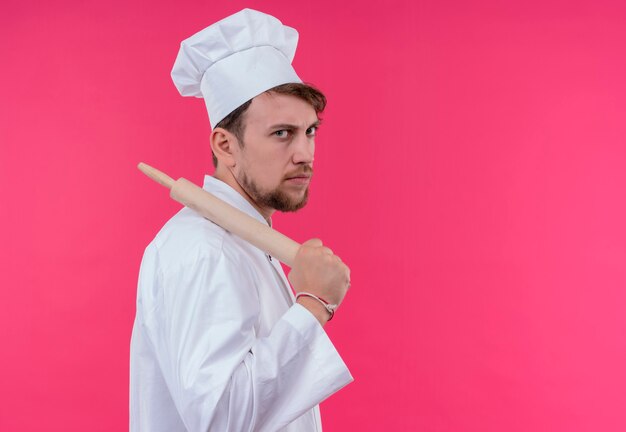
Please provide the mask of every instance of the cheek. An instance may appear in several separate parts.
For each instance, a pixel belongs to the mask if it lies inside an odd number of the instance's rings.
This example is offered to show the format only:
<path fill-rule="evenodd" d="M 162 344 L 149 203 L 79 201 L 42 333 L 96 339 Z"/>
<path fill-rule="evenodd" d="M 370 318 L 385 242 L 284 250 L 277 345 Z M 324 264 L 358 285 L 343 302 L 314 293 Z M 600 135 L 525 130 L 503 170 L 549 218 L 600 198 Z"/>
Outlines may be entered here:
<path fill-rule="evenodd" d="M 289 158 L 285 151 L 278 146 L 269 144 L 263 149 L 248 149 L 251 151 L 246 151 L 245 159 L 245 163 L 242 167 L 250 177 L 254 178 L 256 182 L 266 188 L 273 188 L 281 181 L 285 171 L 285 167 L 288 163 Z"/>

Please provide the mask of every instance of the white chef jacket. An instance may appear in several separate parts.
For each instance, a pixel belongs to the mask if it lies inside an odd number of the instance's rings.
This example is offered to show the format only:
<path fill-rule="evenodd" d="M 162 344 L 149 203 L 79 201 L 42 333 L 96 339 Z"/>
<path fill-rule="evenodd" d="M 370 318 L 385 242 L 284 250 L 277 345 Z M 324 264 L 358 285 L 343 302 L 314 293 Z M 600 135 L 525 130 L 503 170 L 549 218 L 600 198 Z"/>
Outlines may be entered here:
<path fill-rule="evenodd" d="M 139 276 L 136 313 L 131 340 L 130 385 L 130 432 L 228 431 L 322 431 L 318 403 L 352 381 L 350 373 L 317 319 L 295 300 L 279 261 L 207 220 L 191 209 L 182 208 L 161 230 L 145 250 Z M 234 189 L 213 177 L 205 176 L 204 189 L 262 222 L 268 224 L 260 213 Z"/>

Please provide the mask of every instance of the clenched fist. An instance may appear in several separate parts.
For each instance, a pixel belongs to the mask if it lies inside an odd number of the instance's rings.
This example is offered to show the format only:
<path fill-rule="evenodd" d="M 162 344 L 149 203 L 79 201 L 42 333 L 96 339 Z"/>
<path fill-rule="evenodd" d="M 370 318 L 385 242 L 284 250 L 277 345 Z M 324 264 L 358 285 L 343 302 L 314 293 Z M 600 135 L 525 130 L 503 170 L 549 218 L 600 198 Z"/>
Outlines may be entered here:
<path fill-rule="evenodd" d="M 324 246 L 320 239 L 312 239 L 302 244 L 296 255 L 294 263 L 288 277 L 296 293 L 301 292 L 307 292 L 322 298 L 331 304 L 340 305 L 350 285 L 350 270 L 339 257 L 333 254 L 332 250 Z M 328 317 L 328 311 L 316 300 L 309 297 L 300 297 L 298 301 L 309 310 L 324 324 Z"/>

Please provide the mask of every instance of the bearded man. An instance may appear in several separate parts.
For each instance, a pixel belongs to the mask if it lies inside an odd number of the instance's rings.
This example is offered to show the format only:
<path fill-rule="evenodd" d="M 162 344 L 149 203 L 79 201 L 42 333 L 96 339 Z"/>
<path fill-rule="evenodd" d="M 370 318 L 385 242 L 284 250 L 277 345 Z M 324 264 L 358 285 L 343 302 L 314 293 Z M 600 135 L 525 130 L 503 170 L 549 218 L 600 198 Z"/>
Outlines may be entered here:
<path fill-rule="evenodd" d="M 322 431 L 318 403 L 352 381 L 350 373 L 323 328 L 343 299 L 349 287 L 349 268 L 316 238 L 304 243 L 298 252 L 288 282 L 279 261 L 185 207 L 167 222 L 145 250 L 139 276 L 136 316 L 131 340 L 130 431 L 170 432 L 183 431 Z M 300 80 L 291 65 L 297 42 L 297 32 L 271 16 L 247 8 L 212 25 L 182 42 L 171 76 L 182 96 L 204 97 L 212 128 L 210 140 L 215 168 L 214 176 L 205 176 L 204 189 L 270 227 L 274 211 L 295 211 L 305 206 L 312 177 L 316 132 L 327 100 L 321 92 Z"/>

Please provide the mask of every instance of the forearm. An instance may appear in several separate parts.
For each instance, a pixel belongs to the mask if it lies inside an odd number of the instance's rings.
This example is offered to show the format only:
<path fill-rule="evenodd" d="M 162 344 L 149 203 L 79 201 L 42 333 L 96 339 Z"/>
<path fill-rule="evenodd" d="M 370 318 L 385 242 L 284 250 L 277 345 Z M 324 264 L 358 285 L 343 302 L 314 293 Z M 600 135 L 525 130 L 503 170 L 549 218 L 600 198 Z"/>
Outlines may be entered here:
<path fill-rule="evenodd" d="M 352 380 L 347 369 L 325 333 L 310 315 L 306 308 L 294 305 L 277 324 L 268 337 L 258 339 L 242 363 L 236 367 L 216 409 L 216 415 L 210 429 L 229 431 L 254 429 L 260 431 L 278 430 L 316 405 Z M 227 423 L 220 424 L 224 419 L 229 419 Z M 329 313 L 322 307 L 322 312 Z"/>

